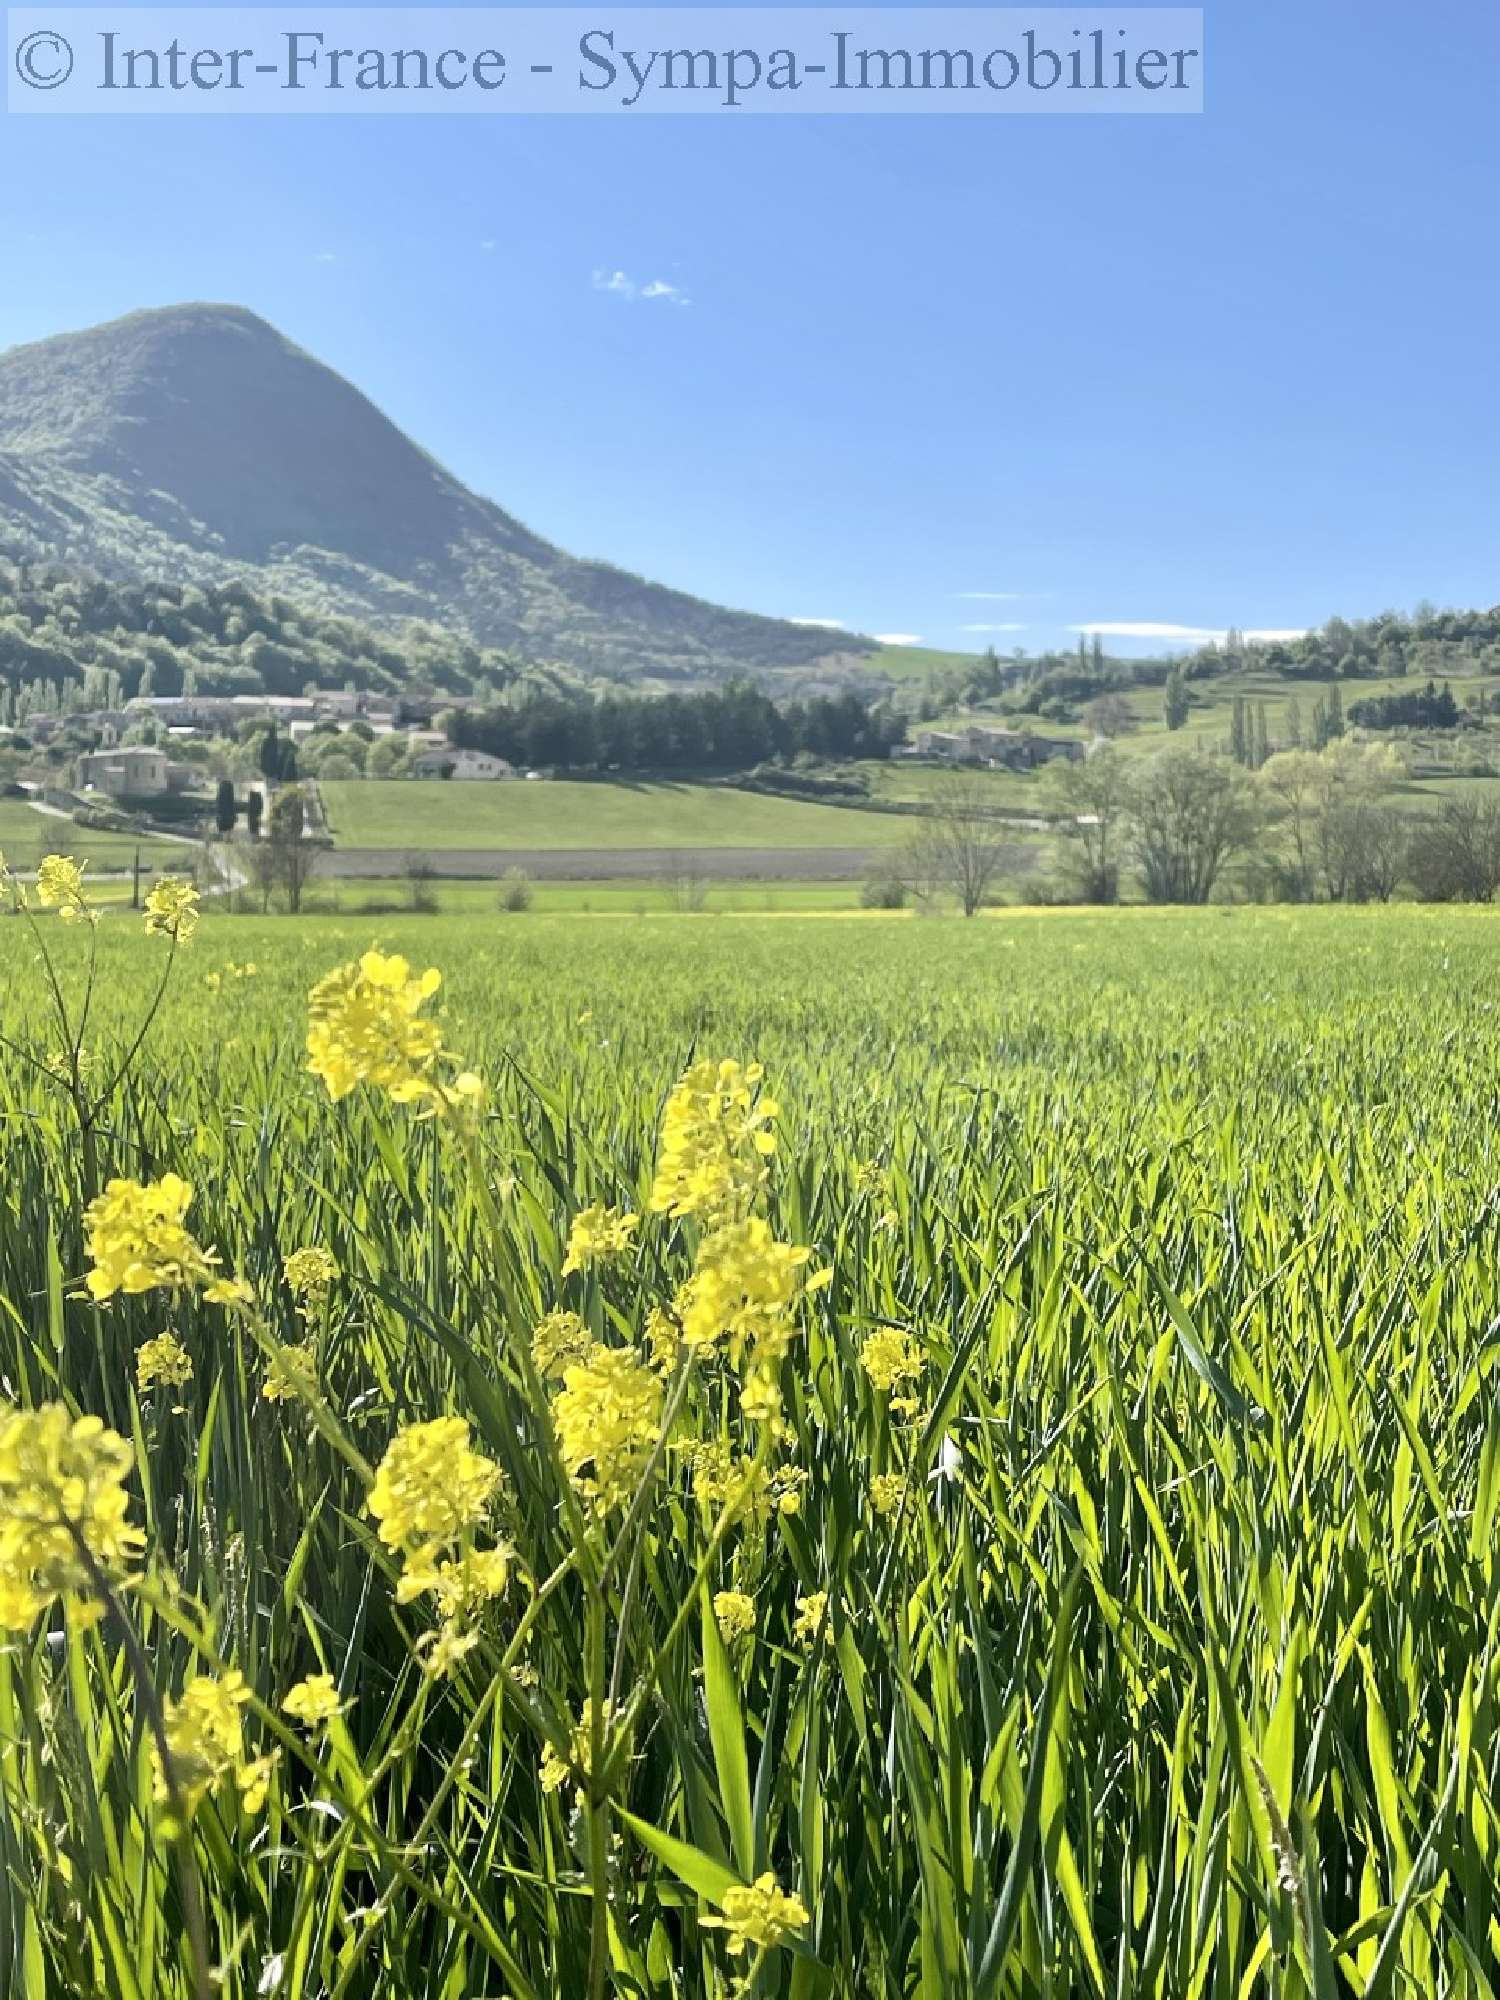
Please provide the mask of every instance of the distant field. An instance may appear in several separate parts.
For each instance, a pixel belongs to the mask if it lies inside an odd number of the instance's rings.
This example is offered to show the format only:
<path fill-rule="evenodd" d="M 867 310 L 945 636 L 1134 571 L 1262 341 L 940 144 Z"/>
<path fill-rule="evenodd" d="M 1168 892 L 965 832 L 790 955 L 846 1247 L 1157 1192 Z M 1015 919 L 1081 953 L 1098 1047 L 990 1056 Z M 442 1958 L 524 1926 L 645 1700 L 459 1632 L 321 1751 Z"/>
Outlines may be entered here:
<path fill-rule="evenodd" d="M 129 869 L 138 850 L 144 866 L 188 868 L 194 858 L 192 847 L 167 841 L 88 830 L 67 819 L 39 811 L 22 799 L 0 799 L 0 850 L 19 873 L 31 870 L 43 855 L 57 850 L 89 863 L 96 872 Z"/>
<path fill-rule="evenodd" d="M 430 885 L 441 914 L 491 916 L 498 923 L 524 922 L 528 916 L 555 914 L 675 914 L 678 904 L 666 886 L 639 880 L 532 882 L 530 910 L 520 913 L 502 911 L 500 883 L 439 881 Z M 786 914 L 847 912 L 859 908 L 861 884 L 854 882 L 725 882 L 708 880 L 700 913 Z M 318 880 L 308 905 L 314 911 L 327 914 L 397 916 L 409 910 L 409 889 L 402 880 L 360 881 Z"/>
<path fill-rule="evenodd" d="M 884 846 L 898 840 L 907 829 L 899 817 L 698 785 L 557 782 L 455 783 L 376 780 L 329 782 L 321 787 L 331 827 L 340 845 L 439 852 L 446 849 L 582 849 L 620 847 L 688 851 L 721 848 L 798 848 Z"/>
<path fill-rule="evenodd" d="M 939 672 L 961 671 L 973 665 L 979 655 L 974 651 L 956 651 L 918 646 L 885 646 L 867 658 L 865 663 L 871 671 L 886 674 L 892 679 L 923 681 L 931 674 Z"/>

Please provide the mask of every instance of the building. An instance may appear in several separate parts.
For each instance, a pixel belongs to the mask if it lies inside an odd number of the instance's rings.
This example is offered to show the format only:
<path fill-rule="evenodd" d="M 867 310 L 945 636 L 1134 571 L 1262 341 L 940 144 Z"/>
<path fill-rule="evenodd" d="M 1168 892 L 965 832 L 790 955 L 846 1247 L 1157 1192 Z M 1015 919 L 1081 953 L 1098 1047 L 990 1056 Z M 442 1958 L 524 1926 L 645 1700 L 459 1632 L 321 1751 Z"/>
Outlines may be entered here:
<path fill-rule="evenodd" d="M 515 769 L 508 761 L 474 749 L 457 749 L 450 746 L 429 748 L 413 758 L 410 769 L 415 777 L 472 781 L 492 781 L 512 779 L 516 776 Z"/>
<path fill-rule="evenodd" d="M 915 754 L 951 764 L 1027 770 L 1058 759 L 1077 760 L 1084 755 L 1083 745 L 1075 740 L 1039 736 L 1028 730 L 971 725 L 951 731 L 925 730 L 916 733 L 914 744 Z"/>
<path fill-rule="evenodd" d="M 101 793 L 113 799 L 160 796 L 174 789 L 183 789 L 191 773 L 186 767 L 174 766 L 163 748 L 136 744 L 79 756 L 77 766 L 79 788 Z"/>

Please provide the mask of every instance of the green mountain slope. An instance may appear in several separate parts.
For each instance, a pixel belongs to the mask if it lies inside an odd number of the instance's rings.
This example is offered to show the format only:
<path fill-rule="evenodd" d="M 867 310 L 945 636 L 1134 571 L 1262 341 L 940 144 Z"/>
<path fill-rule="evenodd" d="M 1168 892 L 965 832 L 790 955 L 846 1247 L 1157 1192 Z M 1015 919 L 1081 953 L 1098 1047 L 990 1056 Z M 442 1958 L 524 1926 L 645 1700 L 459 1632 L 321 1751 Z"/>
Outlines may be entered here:
<path fill-rule="evenodd" d="M 112 579 L 211 585 L 240 581 L 324 612 L 387 624 L 417 618 L 459 629 L 478 644 L 592 675 L 672 682 L 722 679 L 736 673 L 795 681 L 870 653 L 870 641 L 715 606 L 602 563 L 579 560 L 548 544 L 495 504 L 471 492 L 395 427 L 357 389 L 249 312 L 228 306 L 190 305 L 146 312 L 0 354 L 0 555 L 59 562 Z"/>

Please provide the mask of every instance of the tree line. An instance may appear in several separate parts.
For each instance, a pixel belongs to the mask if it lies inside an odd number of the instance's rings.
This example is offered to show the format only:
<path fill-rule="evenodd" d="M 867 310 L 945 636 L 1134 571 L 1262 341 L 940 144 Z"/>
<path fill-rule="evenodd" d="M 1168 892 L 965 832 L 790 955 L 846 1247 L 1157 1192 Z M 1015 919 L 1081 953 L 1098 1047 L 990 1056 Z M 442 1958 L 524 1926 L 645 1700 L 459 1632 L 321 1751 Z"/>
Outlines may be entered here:
<path fill-rule="evenodd" d="M 446 723 L 452 745 L 487 752 L 522 768 L 544 768 L 584 775 L 615 773 L 723 774 L 747 771 L 772 759 L 803 755 L 834 760 L 883 759 L 906 737 L 906 719 L 887 704 L 870 706 L 852 691 L 779 704 L 749 682 L 734 682 L 700 693 L 653 696 L 618 693 L 595 699 L 539 695 L 509 706 L 453 712 Z"/>

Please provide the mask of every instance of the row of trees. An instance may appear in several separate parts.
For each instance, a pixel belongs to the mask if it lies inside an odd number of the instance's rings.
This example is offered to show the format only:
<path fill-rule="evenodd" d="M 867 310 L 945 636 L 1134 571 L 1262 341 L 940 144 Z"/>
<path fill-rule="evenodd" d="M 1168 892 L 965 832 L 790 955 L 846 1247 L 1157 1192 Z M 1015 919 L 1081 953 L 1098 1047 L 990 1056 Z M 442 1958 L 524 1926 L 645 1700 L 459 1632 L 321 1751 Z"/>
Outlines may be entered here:
<path fill-rule="evenodd" d="M 887 705 L 871 707 L 853 691 L 780 705 L 749 682 L 732 682 L 723 688 L 700 693 L 659 696 L 612 694 L 596 701 L 545 696 L 485 711 L 458 711 L 448 719 L 448 737 L 456 747 L 482 750 L 525 768 L 543 767 L 585 774 L 632 772 L 724 773 L 746 771 L 775 758 L 804 755 L 837 760 L 882 759 L 906 736 L 906 719 Z"/>
<path fill-rule="evenodd" d="M 1319 750 L 1293 748 L 1270 755 L 1253 775 L 1230 758 L 1174 744 L 1148 759 L 1131 759 L 1107 745 L 1081 763 L 1053 767 L 1048 786 L 1065 846 L 1067 888 L 1083 901 L 1114 902 L 1130 880 L 1150 902 L 1203 904 L 1223 888 L 1232 867 L 1242 893 L 1265 900 L 1385 901 L 1406 884 L 1426 900 L 1492 900 L 1500 888 L 1500 805 L 1467 798 L 1448 801 L 1429 814 L 1400 806 L 1391 796 L 1406 774 L 1390 746 L 1339 738 Z"/>

